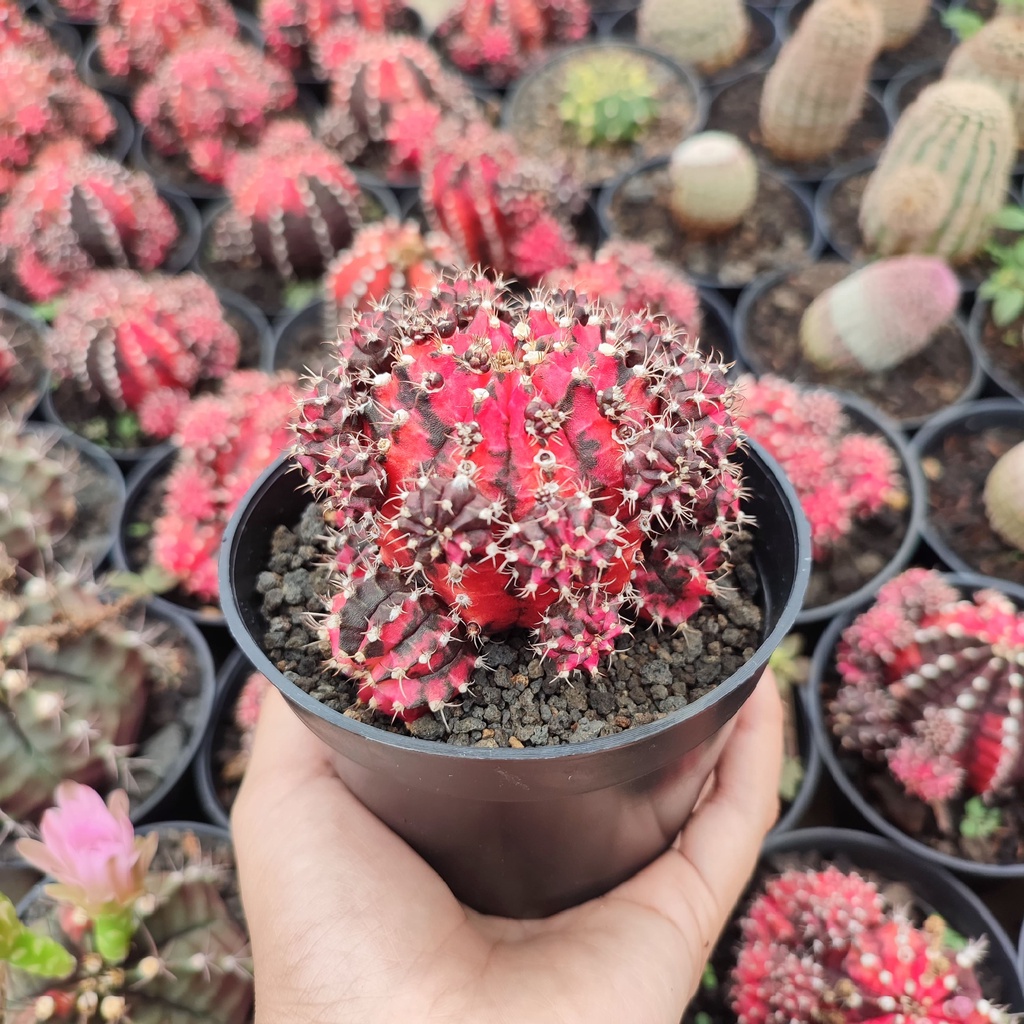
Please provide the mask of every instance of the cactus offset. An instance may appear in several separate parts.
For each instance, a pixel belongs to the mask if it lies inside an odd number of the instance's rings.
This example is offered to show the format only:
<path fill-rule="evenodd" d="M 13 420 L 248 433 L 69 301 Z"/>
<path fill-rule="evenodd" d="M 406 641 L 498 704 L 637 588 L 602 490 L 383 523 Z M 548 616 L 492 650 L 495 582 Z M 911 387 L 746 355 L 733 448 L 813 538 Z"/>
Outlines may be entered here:
<path fill-rule="evenodd" d="M 825 370 L 841 369 L 877 373 L 894 367 L 925 349 L 939 329 L 953 318 L 959 304 L 960 287 L 956 276 L 941 259 L 923 256 L 904 256 L 880 260 L 856 271 L 820 294 L 804 312 L 800 326 L 800 341 L 804 356 Z"/>
<path fill-rule="evenodd" d="M 895 50 L 907 45 L 922 29 L 932 8 L 931 0 L 870 0 L 878 9 L 882 17 L 883 39 L 882 45 L 884 50 Z"/>
<path fill-rule="evenodd" d="M 582 40 L 588 29 L 590 11 L 586 0 L 461 0 L 461 4 L 437 27 L 436 38 L 443 52 L 463 72 L 484 77 L 492 86 L 505 87 L 550 46 Z"/>
<path fill-rule="evenodd" d="M 577 669 L 594 672 L 636 615 L 657 624 L 678 625 L 696 612 L 726 564 L 730 541 L 740 525 L 738 466 L 729 459 L 740 440 L 729 413 L 731 394 L 721 365 L 710 362 L 662 318 L 624 315 L 595 306 L 579 307 L 573 294 L 535 292 L 525 299 L 467 273 L 425 295 L 366 314 L 338 339 L 339 364 L 301 402 L 294 455 L 345 538 L 338 555 L 339 591 L 326 596 L 321 630 L 333 653 L 329 664 L 356 681 L 362 701 L 386 713 L 412 718 L 466 690 L 478 658 L 470 638 L 518 627 L 532 629 L 537 651 L 567 674 Z"/>
<path fill-rule="evenodd" d="M 675 220 L 686 230 L 698 234 L 714 234 L 726 232 L 738 226 L 757 200 L 759 173 L 755 156 L 738 138 L 725 132 L 706 131 L 685 140 L 673 151 L 669 165 L 671 188 L 670 206 Z"/>
<path fill-rule="evenodd" d="M 989 523 L 992 528 L 1007 544 L 1024 552 L 1024 442 L 1015 446 L 1001 456 L 987 476 L 984 491 L 984 502 Z"/>
<path fill-rule="evenodd" d="M 792 37 L 783 46 L 765 81 L 760 105 L 760 131 L 765 145 L 777 158 L 795 162 L 807 162 L 824 158 L 841 146 L 862 110 L 871 68 L 882 44 L 882 16 L 870 0 L 818 0 L 806 13 Z"/>
<path fill-rule="evenodd" d="M 956 265 L 971 259 L 981 250 L 991 234 L 993 219 L 1004 203 L 1017 147 L 1015 119 L 1006 99 L 990 85 L 951 78 L 928 86 L 901 116 L 866 187 L 861 203 L 859 225 L 866 247 L 880 256 L 910 253 L 937 255 Z"/>
<path fill-rule="evenodd" d="M 289 420 L 295 404 L 295 379 L 286 373 L 273 378 L 257 370 L 236 371 L 224 379 L 218 394 L 198 397 L 179 416 L 174 440 L 178 450 L 172 471 L 165 482 L 162 512 L 154 524 L 150 550 L 154 564 L 176 581 L 184 593 L 205 602 L 216 603 L 218 592 L 217 558 L 224 529 L 241 498 L 260 474 L 290 441 Z"/>
<path fill-rule="evenodd" d="M 200 381 L 222 378 L 237 364 L 240 346 L 238 335 L 227 323 L 215 292 L 200 276 L 190 273 L 169 277 L 144 277 L 129 271 L 97 271 L 64 298 L 52 329 L 51 352 L 56 374 L 74 381 L 90 401 L 104 401 L 118 412 L 131 411 L 144 419 L 147 402 L 165 400 L 169 393 L 185 399 Z"/>
<path fill-rule="evenodd" d="M 856 521 L 868 520 L 888 505 L 899 507 L 906 503 L 898 456 L 882 437 L 853 432 L 838 398 L 824 389 L 804 389 L 770 374 L 758 380 L 748 376 L 740 381 L 740 399 L 735 414 L 739 426 L 778 460 L 793 485 L 810 526 L 815 561 L 825 561 L 836 543 L 849 533 Z"/>
<path fill-rule="evenodd" d="M 376 303 L 405 292 L 428 291 L 440 281 L 443 270 L 460 262 L 450 240 L 439 232 L 422 233 L 413 221 L 402 223 L 389 219 L 360 229 L 350 248 L 338 254 L 328 267 L 323 286 L 325 305 L 325 337 L 333 337 L 340 323 L 347 321 L 353 312 L 366 312 Z"/>
<path fill-rule="evenodd" d="M 701 0 L 642 0 L 637 12 L 637 40 L 642 44 L 665 52 L 681 63 L 695 66 L 705 74 L 711 74 L 733 65 L 742 58 L 747 49 L 751 30 L 750 19 L 742 0 L 717 0 L 713 3 L 706 3 Z"/>
<path fill-rule="evenodd" d="M 841 686 L 830 707 L 831 728 L 845 749 L 858 752 L 870 761 L 885 763 L 910 796 L 936 803 L 974 794 L 988 799 L 1014 793 L 1024 774 L 1020 737 L 1024 706 L 1024 615 L 1006 596 L 994 590 L 977 590 L 966 600 L 935 571 L 913 568 L 881 587 L 874 605 L 845 630 L 835 652 Z"/>
<path fill-rule="evenodd" d="M 113 161 L 86 151 L 78 140 L 65 140 L 45 148 L 32 170 L 24 175 L 12 191 L 9 203 L 0 214 L 0 245 L 11 252 L 16 275 L 24 288 L 36 300 L 46 300 L 79 283 L 94 268 L 114 267 L 153 270 L 164 260 L 179 232 L 172 212 L 145 174 L 130 171 Z"/>
<path fill-rule="evenodd" d="M 187 154 L 192 169 L 208 181 L 220 183 L 233 156 L 239 149 L 257 144 L 273 115 L 287 109 L 296 101 L 296 87 L 285 69 L 260 54 L 258 50 L 214 29 L 189 37 L 189 43 L 162 60 L 151 80 L 139 90 L 134 102 L 134 111 L 154 148 L 167 155 Z"/>
<path fill-rule="evenodd" d="M 731 1003 L 739 1024 L 771 1024 L 778 1021 L 827 1021 L 831 1024 L 900 1020 L 947 1024 L 1010 1024 L 1017 1019 L 985 998 L 976 969 L 988 946 L 983 936 L 956 950 L 948 944 L 947 923 L 935 914 L 916 926 L 899 910 L 891 909 L 875 883 L 830 866 L 818 871 L 792 869 L 768 879 L 740 921 L 741 939 L 731 978 Z"/>

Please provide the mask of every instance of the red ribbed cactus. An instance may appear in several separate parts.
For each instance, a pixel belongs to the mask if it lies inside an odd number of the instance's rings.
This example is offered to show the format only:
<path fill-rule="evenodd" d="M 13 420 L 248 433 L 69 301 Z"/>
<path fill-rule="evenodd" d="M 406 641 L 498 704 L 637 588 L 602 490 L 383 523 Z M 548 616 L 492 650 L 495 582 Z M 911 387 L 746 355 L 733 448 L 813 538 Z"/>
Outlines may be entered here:
<path fill-rule="evenodd" d="M 937 803 L 970 794 L 988 798 L 1008 794 L 1024 777 L 1024 759 L 1021 752 L 1021 728 L 1024 716 L 1024 615 L 1007 596 L 993 590 L 979 590 L 966 600 L 934 570 L 911 569 L 882 587 L 874 604 L 844 632 L 835 654 L 842 685 L 830 707 L 832 729 L 845 749 L 857 751 L 870 760 L 885 763 L 910 796 Z"/>
<path fill-rule="evenodd" d="M 152 79 L 137 93 L 133 109 L 155 148 L 168 155 L 186 154 L 194 171 L 211 182 L 220 183 L 233 155 L 241 148 L 257 144 L 273 115 L 290 107 L 296 99 L 296 88 L 288 72 L 275 62 L 263 57 L 256 49 L 214 29 L 190 37 L 189 42 L 162 61 Z"/>
<path fill-rule="evenodd" d="M 147 271 L 158 267 L 179 235 L 173 214 L 146 175 L 130 171 L 115 162 L 85 150 L 79 139 L 53 143 L 41 153 L 33 169 L 23 176 L 12 191 L 9 202 L 0 215 L 0 244 L 12 254 L 15 271 L 21 284 L 34 299 L 46 300 L 79 282 L 92 269 L 111 267 L 132 268 Z"/>
<path fill-rule="evenodd" d="M 90 399 L 107 402 L 114 410 L 138 413 L 144 430 L 154 436 L 166 436 L 174 427 L 173 417 L 153 421 L 146 416 L 147 404 L 178 406 L 201 380 L 222 378 L 237 364 L 240 344 L 237 333 L 227 323 L 215 292 L 200 276 L 190 273 L 169 277 L 144 277 L 131 271 L 97 271 L 64 298 L 53 326 L 51 341 L 53 366 L 59 376 L 73 380 Z M 163 429 L 153 429 L 156 422 L 163 422 Z"/>
<path fill-rule="evenodd" d="M 449 59 L 464 72 L 483 77 L 492 85 L 503 87 L 519 76 L 529 63 L 537 59 L 548 47 L 581 40 L 588 32 L 590 11 L 586 0 L 461 0 L 458 6 L 438 27 L 436 35 L 439 44 Z"/>
<path fill-rule="evenodd" d="M 209 29 L 216 29 L 229 35 L 235 35 L 237 24 L 231 5 L 224 0 L 178 0 L 157 4 L 150 0 L 107 0 L 104 22 L 97 29 L 97 44 L 104 68 L 112 75 L 125 76 L 133 72 L 152 76 L 162 60 L 178 47 L 184 38 Z"/>
<path fill-rule="evenodd" d="M 49 33 L 44 27 L 26 17 L 18 4 L 12 0 L 0 0 L 0 52 L 6 52 L 9 47 L 24 47 L 36 53 L 40 59 L 48 59 L 61 56 L 62 52 L 53 41 Z"/>
<path fill-rule="evenodd" d="M 778 1024 L 791 1021 L 851 1024 L 910 1022 L 933 1024 L 1009 1024 L 1014 1018 L 984 998 L 976 967 L 984 958 L 987 942 L 983 936 L 957 951 L 948 944 L 946 921 L 934 915 L 918 926 L 888 906 L 875 883 L 831 866 L 819 871 L 791 870 L 768 880 L 740 923 L 742 936 L 732 977 L 731 1003 L 739 1024 Z"/>
<path fill-rule="evenodd" d="M 231 206 L 215 221 L 210 248 L 212 260 L 240 262 L 257 257 L 262 264 L 275 268 L 283 278 L 320 276 L 333 256 L 350 244 L 361 223 L 359 185 L 340 157 L 313 138 L 302 122 L 282 120 L 271 124 L 257 147 L 235 157 L 224 182 Z"/>
<path fill-rule="evenodd" d="M 742 379 L 736 416 L 741 428 L 777 459 L 791 481 L 810 525 L 815 560 L 825 560 L 833 546 L 852 529 L 855 522 L 870 519 L 889 503 L 904 504 L 905 496 L 896 453 L 882 437 L 853 432 L 837 397 L 825 390 L 802 388 L 769 374 L 758 381 L 748 376 Z"/>
<path fill-rule="evenodd" d="M 466 690 L 478 657 L 471 638 L 519 627 L 533 631 L 536 649 L 566 674 L 578 669 L 593 672 L 635 618 L 676 626 L 694 614 L 726 565 L 730 542 L 740 524 L 738 467 L 731 459 L 740 438 L 728 412 L 732 396 L 721 365 L 711 363 L 667 322 L 576 303 L 575 295 L 536 291 L 524 299 L 467 272 L 425 294 L 366 314 L 338 339 L 339 365 L 301 399 L 295 456 L 344 539 L 337 558 L 338 590 L 324 597 L 329 610 L 320 627 L 333 652 L 329 664 L 358 683 L 361 700 L 381 711 L 410 719 Z"/>

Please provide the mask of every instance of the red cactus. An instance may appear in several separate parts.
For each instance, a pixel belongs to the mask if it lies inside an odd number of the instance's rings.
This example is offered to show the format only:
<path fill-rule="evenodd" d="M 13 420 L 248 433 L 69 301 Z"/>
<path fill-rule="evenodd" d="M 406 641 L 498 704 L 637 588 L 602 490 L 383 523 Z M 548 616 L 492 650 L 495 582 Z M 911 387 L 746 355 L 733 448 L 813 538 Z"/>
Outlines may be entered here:
<path fill-rule="evenodd" d="M 167 392 L 189 393 L 200 380 L 223 378 L 237 363 L 240 343 L 237 334 L 226 322 L 215 291 L 198 275 L 189 273 L 171 277 L 144 277 L 131 271 L 97 271 L 64 298 L 55 321 L 51 339 L 53 364 L 58 375 L 76 381 L 90 399 L 107 401 L 115 410 L 143 413 L 147 400 L 160 402 Z"/>
<path fill-rule="evenodd" d="M 450 60 L 465 73 L 483 76 L 490 84 L 502 87 L 518 77 L 528 64 L 551 46 L 581 40 L 588 31 L 590 11 L 586 0 L 462 0 L 456 10 L 444 20 L 437 30 L 438 42 Z"/>
<path fill-rule="evenodd" d="M 356 236 L 351 247 L 338 255 L 329 265 L 324 281 L 325 315 L 325 337 L 333 337 L 340 322 L 345 322 L 353 312 L 365 312 L 389 295 L 428 290 L 440 281 L 443 269 L 457 265 L 458 259 L 449 239 L 438 232 L 422 233 L 414 222 L 400 223 L 389 218 L 381 223 L 365 226 Z"/>
<path fill-rule="evenodd" d="M 498 274 L 509 274 L 533 283 L 550 270 L 578 262 L 580 255 L 565 224 L 569 212 L 583 201 L 578 187 L 560 175 L 556 169 L 521 157 L 511 138 L 478 121 L 465 128 L 446 127 L 431 146 L 424 166 L 422 200 L 431 227 L 449 234 L 465 264 L 479 264 Z"/>
<path fill-rule="evenodd" d="M 673 586 L 680 571 L 687 581 L 671 625 L 693 614 L 714 584 L 739 521 L 737 467 L 728 459 L 737 443 L 722 366 L 712 364 L 665 322 L 578 306 L 574 299 L 538 292 L 525 299 L 466 273 L 424 295 L 365 314 L 338 342 L 339 366 L 302 400 L 295 454 L 348 540 L 339 559 L 340 588 L 321 629 L 332 647 L 332 664 L 359 682 L 361 699 L 382 710 L 411 718 L 465 690 L 477 659 L 468 638 L 517 626 L 534 630 L 538 651 L 556 660 L 559 671 L 594 670 L 620 634 L 629 631 L 631 610 L 649 619 L 663 616 L 659 585 Z"/>
<path fill-rule="evenodd" d="M 217 602 L 217 559 L 224 529 L 239 501 L 258 476 L 290 442 L 289 420 L 295 405 L 294 377 L 290 375 L 269 376 L 257 370 L 235 371 L 224 380 L 219 394 L 197 397 L 179 417 L 175 441 L 179 449 L 175 465 L 166 482 L 162 515 L 155 521 L 151 551 L 154 563 L 178 581 L 183 591 L 205 602 Z"/>
<path fill-rule="evenodd" d="M 257 725 L 263 700 L 271 686 L 266 677 L 258 673 L 252 673 L 247 679 L 236 700 L 234 712 L 234 719 L 236 726 L 243 732 L 243 744 L 247 736 L 251 743 L 251 737 Z"/>
<path fill-rule="evenodd" d="M 24 47 L 34 52 L 43 60 L 63 55 L 45 28 L 26 17 L 17 3 L 12 0 L 0 0 L 0 52 L 5 52 L 10 47 Z"/>
<path fill-rule="evenodd" d="M 803 389 L 777 377 L 766 376 L 758 380 L 744 377 L 737 415 L 741 427 L 777 459 L 792 482 L 810 524 L 815 560 L 824 560 L 835 543 L 849 532 L 855 521 L 868 519 L 879 512 L 885 504 L 902 499 L 903 492 L 897 455 L 882 437 L 851 433 L 839 399 L 822 389 Z"/>
<path fill-rule="evenodd" d="M 231 206 L 215 222 L 210 252 L 212 259 L 236 262 L 257 257 L 285 278 L 320 276 L 331 258 L 350 243 L 361 222 L 359 186 L 351 172 L 337 155 L 312 138 L 307 127 L 299 121 L 279 121 L 270 125 L 256 149 L 237 155 L 224 181 Z"/>
<path fill-rule="evenodd" d="M 887 760 L 890 771 L 911 796 L 937 803 L 969 793 L 989 798 L 1011 793 L 1024 778 L 1021 736 L 1024 716 L 1024 614 L 1003 593 L 981 589 L 965 600 L 936 572 L 913 568 L 882 587 L 874 604 L 845 631 L 835 654 L 842 685 L 831 706 L 832 727 L 845 749 L 857 750 L 870 760 Z"/>
<path fill-rule="evenodd" d="M 562 289 L 570 288 L 588 296 L 600 296 L 603 302 L 620 308 L 625 312 L 642 312 L 666 316 L 692 336 L 697 337 L 700 332 L 700 299 L 695 287 L 677 268 L 658 259 L 651 248 L 643 243 L 612 239 L 603 246 L 592 259 L 586 259 L 574 266 L 562 268 L 546 275 L 544 283 L 551 287 Z"/>
<path fill-rule="evenodd" d="M 195 172 L 211 182 L 221 182 L 230 160 L 239 148 L 256 144 L 273 115 L 290 107 L 296 99 L 296 88 L 285 68 L 262 56 L 256 49 L 213 29 L 191 36 L 188 43 L 162 61 L 152 79 L 141 88 L 134 101 L 135 112 L 153 146 L 167 155 L 186 153 Z"/>
<path fill-rule="evenodd" d="M 0 245 L 11 251 L 18 280 L 33 298 L 44 301 L 80 281 L 92 268 L 127 267 L 148 271 L 157 268 L 178 236 L 175 218 L 146 175 L 129 171 L 115 162 L 86 151 L 79 140 L 70 139 L 50 145 L 40 155 L 33 170 L 25 174 L 12 191 L 9 203 L 0 214 Z"/>
<path fill-rule="evenodd" d="M 946 924 L 940 917 L 927 918 L 919 928 L 888 906 L 875 884 L 831 866 L 819 872 L 791 870 L 769 879 L 741 922 L 742 939 L 732 977 L 732 1006 L 740 1024 L 778 1024 L 785 1021 L 828 1022 L 832 1024 L 887 1024 L 900 1021 L 934 1024 L 1009 1024 L 1010 1016 L 984 998 L 975 968 L 983 957 L 987 942 L 983 937 L 957 952 L 946 944 Z"/>
<path fill-rule="evenodd" d="M 97 28 L 97 40 L 100 56 L 106 70 L 113 75 L 124 76 L 134 72 L 146 75 L 153 74 L 162 60 L 176 48 L 182 39 L 208 29 L 216 29 L 228 35 L 235 35 L 237 24 L 231 5 L 224 0 L 174 0 L 166 4 L 155 4 L 150 0 L 107 0 L 104 22 Z"/>
<path fill-rule="evenodd" d="M 65 137 L 76 137 L 93 144 L 101 143 L 113 132 L 116 124 L 112 114 L 99 94 L 79 81 L 72 61 L 60 52 L 46 58 L 35 46 L 12 46 L 4 46 L 0 63 L 0 197 L 12 188 L 19 172 L 29 165 L 44 144 Z"/>

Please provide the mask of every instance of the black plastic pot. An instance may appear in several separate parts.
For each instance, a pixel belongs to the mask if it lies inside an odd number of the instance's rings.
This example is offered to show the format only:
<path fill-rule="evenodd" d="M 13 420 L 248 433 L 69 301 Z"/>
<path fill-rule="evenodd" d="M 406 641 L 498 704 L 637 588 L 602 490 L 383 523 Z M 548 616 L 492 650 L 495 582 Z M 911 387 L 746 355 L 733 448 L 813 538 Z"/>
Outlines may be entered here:
<path fill-rule="evenodd" d="M 58 46 L 64 52 L 75 62 L 79 60 L 83 46 L 81 37 L 76 29 L 69 25 L 61 22 L 54 22 L 46 26 L 51 36 Z"/>
<path fill-rule="evenodd" d="M 754 305 L 763 295 L 782 281 L 789 271 L 779 271 L 759 276 L 742 291 L 736 306 L 734 317 L 734 333 L 737 357 L 742 367 L 758 377 L 770 371 L 753 343 L 748 321 Z M 975 356 L 973 346 L 969 343 L 967 326 L 958 316 L 953 322 L 963 337 L 964 345 L 971 358 L 971 372 L 968 382 L 954 404 L 946 408 L 955 408 L 979 395 L 984 382 L 984 374 L 981 366 Z M 895 419 L 899 426 L 905 432 L 914 432 L 930 419 L 928 415 Z M 852 381 L 847 384 L 848 389 L 852 388 Z"/>
<path fill-rule="evenodd" d="M 72 16 L 59 7 L 59 5 L 48 0 L 34 0 L 34 6 L 44 24 L 68 26 L 84 34 L 99 22 L 94 18 Z"/>
<path fill-rule="evenodd" d="M 927 421 L 914 438 L 911 446 L 915 456 L 920 460 L 928 458 L 941 444 L 944 438 L 952 433 L 977 433 L 992 427 L 1011 426 L 1024 428 L 1024 403 L 1013 398 L 983 400 L 952 407 L 939 413 Z M 977 573 L 976 568 L 954 550 L 938 531 L 927 514 L 922 524 L 922 534 L 926 542 L 944 564 L 954 571 L 964 573 Z M 974 498 L 981 505 L 982 495 L 977 493 Z M 926 502 L 926 511 L 931 505 Z"/>
<path fill-rule="evenodd" d="M 116 120 L 117 125 L 114 133 L 108 141 L 98 147 L 99 151 L 116 162 L 124 163 L 136 142 L 137 126 L 131 113 L 126 106 L 113 96 L 104 95 L 104 99 Z"/>
<path fill-rule="evenodd" d="M 883 103 L 892 124 L 897 122 L 905 109 L 919 91 L 942 76 L 943 63 L 935 61 L 922 61 L 905 67 L 886 84 L 883 96 Z"/>
<path fill-rule="evenodd" d="M 704 326 L 715 340 L 704 345 L 704 338 L 699 339 L 702 343 L 701 350 L 710 355 L 713 350 L 724 363 L 735 363 L 735 340 L 732 322 L 733 311 L 731 306 L 715 289 L 707 288 L 698 289 L 701 313 Z"/>
<path fill-rule="evenodd" d="M 16 855 L 9 858 L 0 857 L 0 893 L 8 898 L 17 906 L 38 883 L 42 878 L 43 874 Z"/>
<path fill-rule="evenodd" d="M 795 690 L 792 699 L 803 769 L 803 774 L 798 791 L 793 801 L 783 809 L 778 820 L 769 833 L 769 838 L 793 831 L 799 827 L 812 804 L 819 788 L 822 771 L 822 762 L 820 753 L 812 735 L 803 702 Z"/>
<path fill-rule="evenodd" d="M 157 187 L 159 194 L 171 207 L 179 227 L 179 235 L 160 268 L 164 273 L 175 274 L 185 270 L 195 257 L 199 248 L 202 231 L 202 221 L 196 206 L 185 193 L 175 188 L 162 185 Z"/>
<path fill-rule="evenodd" d="M 30 362 L 33 367 L 27 376 L 32 380 L 31 387 L 25 380 L 23 390 L 16 394 L 0 394 L 0 413 L 18 418 L 26 418 L 34 413 L 49 386 L 49 373 L 45 366 L 46 336 L 49 326 L 39 318 L 31 308 L 0 293 L 0 313 L 21 321 L 36 335 L 29 352 L 23 354 L 20 345 L 18 361 L 19 368 Z"/>
<path fill-rule="evenodd" d="M 152 152 L 144 127 L 139 124 L 130 148 L 132 165 L 138 170 L 145 172 L 161 186 L 175 189 L 198 202 L 220 200 L 224 197 L 223 185 L 210 182 L 191 172 L 185 180 L 172 181 L 152 162 Z"/>
<path fill-rule="evenodd" d="M 857 608 L 835 618 L 822 635 L 814 651 L 810 677 L 802 690 L 803 697 L 814 740 L 819 749 L 824 765 L 840 790 L 860 816 L 875 830 L 893 841 L 917 863 L 919 869 L 941 867 L 975 878 L 999 879 L 1024 878 L 1024 864 L 983 864 L 940 852 L 903 831 L 882 815 L 864 795 L 840 763 L 822 705 L 822 689 L 833 659 L 833 652 L 841 634 L 857 615 L 872 605 L 869 600 Z M 1002 581 L 972 573 L 954 573 L 943 576 L 950 584 L 966 592 L 986 588 L 994 588 L 1003 592 L 1024 608 L 1024 588 Z"/>
<path fill-rule="evenodd" d="M 318 331 L 323 339 L 324 301 L 320 299 L 301 309 L 279 319 L 276 326 L 271 356 L 270 369 L 274 371 L 289 368 L 303 375 L 307 367 L 293 364 L 291 357 L 292 349 L 309 330 Z M 325 346 L 324 351 L 325 364 L 329 357 L 329 351 Z M 315 372 L 321 372 L 323 367 L 309 366 Z"/>
<path fill-rule="evenodd" d="M 803 595 L 810 563 L 808 529 L 782 472 L 757 449 L 742 456 L 750 493 L 747 509 L 758 521 L 754 557 L 765 595 L 765 638 L 749 662 L 712 692 L 664 720 L 608 738 L 553 748 L 487 750 L 462 748 L 391 734 L 335 712 L 303 692 L 273 665 L 257 641 L 264 629 L 255 586 L 277 524 L 297 522 L 309 499 L 286 456 L 267 471 L 242 502 L 225 534 L 221 564 L 222 606 L 232 635 L 249 661 L 279 688 L 304 723 L 335 752 L 335 769 L 356 796 L 436 868 L 460 899 L 485 912 L 518 917 L 543 917 L 606 891 L 651 861 L 671 844 L 728 738 L 728 724 L 760 678 L 770 654 L 791 627 Z"/>
<path fill-rule="evenodd" d="M 977 298 L 974 303 L 968 322 L 968 337 L 976 357 L 993 388 L 997 393 L 1009 396 L 1024 402 L 1024 360 L 1020 360 L 1021 364 L 1021 372 L 1019 377 L 1015 377 L 993 362 L 986 347 L 981 340 L 988 318 L 991 305 L 988 300 Z"/>
<path fill-rule="evenodd" d="M 662 167 L 668 163 L 668 157 L 649 161 L 628 171 L 601 190 L 597 202 L 597 212 L 603 234 L 606 238 L 627 237 L 619 234 L 612 212 L 612 203 L 618 191 L 634 176 L 647 173 Z M 773 177 L 792 193 L 806 213 L 809 241 L 802 258 L 805 262 L 812 262 L 818 258 L 825 246 L 825 239 L 820 230 L 814 213 L 812 195 L 803 186 L 789 181 L 786 177 L 762 168 L 762 177 Z M 715 288 L 725 291 L 737 291 L 744 285 L 723 283 L 718 277 L 696 273 L 684 265 L 683 269 L 694 283 L 703 288 Z M 671 214 L 665 210 L 666 219 Z M 641 238 L 632 240 L 645 241 Z"/>

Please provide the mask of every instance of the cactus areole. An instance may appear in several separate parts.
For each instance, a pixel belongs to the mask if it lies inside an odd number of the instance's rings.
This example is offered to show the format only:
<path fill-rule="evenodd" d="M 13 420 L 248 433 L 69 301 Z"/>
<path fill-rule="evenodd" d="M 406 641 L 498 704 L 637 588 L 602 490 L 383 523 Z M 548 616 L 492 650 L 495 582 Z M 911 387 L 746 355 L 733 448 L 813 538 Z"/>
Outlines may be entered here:
<path fill-rule="evenodd" d="M 733 395 L 720 364 L 709 362 L 692 341 L 661 318 L 618 314 L 568 292 L 535 292 L 523 299 L 471 273 L 441 284 L 430 293 L 366 313 L 339 334 L 338 364 L 301 400 L 294 454 L 344 540 L 336 560 L 337 591 L 329 596 L 320 631 L 332 650 L 328 665 L 358 682 L 362 701 L 382 712 L 411 719 L 467 690 L 472 670 L 486 660 L 479 641 L 515 627 L 531 630 L 539 654 L 555 659 L 561 673 L 598 672 L 601 662 L 636 619 L 677 627 L 694 614 L 729 566 L 730 543 L 741 531 L 739 466 L 732 458 L 741 439 L 730 412 Z"/>

